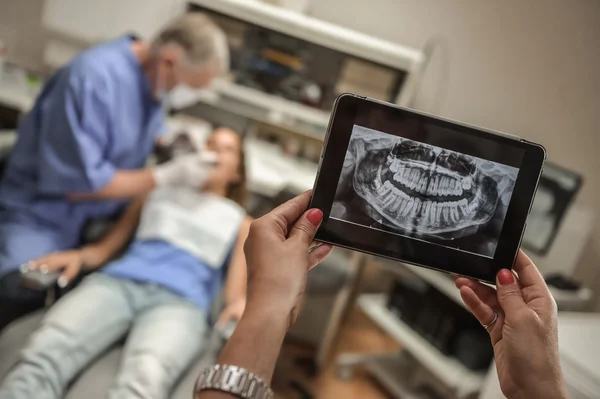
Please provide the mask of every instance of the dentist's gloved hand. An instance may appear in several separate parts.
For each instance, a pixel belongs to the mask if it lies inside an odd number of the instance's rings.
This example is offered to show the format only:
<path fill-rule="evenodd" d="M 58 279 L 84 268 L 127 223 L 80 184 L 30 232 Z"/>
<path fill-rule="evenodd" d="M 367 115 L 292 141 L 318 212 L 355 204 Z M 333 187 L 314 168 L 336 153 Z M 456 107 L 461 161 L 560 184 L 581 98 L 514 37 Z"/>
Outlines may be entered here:
<path fill-rule="evenodd" d="M 154 168 L 153 174 L 157 187 L 180 186 L 187 186 L 197 188 L 203 185 L 208 177 L 217 161 L 217 154 L 212 152 L 202 151 L 203 152 L 181 156 Z"/>

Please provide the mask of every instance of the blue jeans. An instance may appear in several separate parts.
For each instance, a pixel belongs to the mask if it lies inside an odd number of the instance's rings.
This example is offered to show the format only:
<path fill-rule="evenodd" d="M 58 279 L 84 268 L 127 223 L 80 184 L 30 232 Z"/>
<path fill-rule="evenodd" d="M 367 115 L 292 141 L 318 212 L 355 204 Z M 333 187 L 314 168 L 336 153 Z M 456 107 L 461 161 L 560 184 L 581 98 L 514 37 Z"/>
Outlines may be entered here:
<path fill-rule="evenodd" d="M 62 398 L 69 384 L 86 366 L 129 332 L 119 373 L 108 395 L 110 399 L 131 398 L 167 398 L 173 385 L 199 353 L 205 341 L 207 326 L 207 314 L 196 306 L 159 286 L 118 279 L 97 273 L 86 278 L 81 285 L 56 303 L 50 310 L 22 353 L 20 362 L 6 378 L 0 389 L 0 399 L 36 398 L 41 399 Z"/>

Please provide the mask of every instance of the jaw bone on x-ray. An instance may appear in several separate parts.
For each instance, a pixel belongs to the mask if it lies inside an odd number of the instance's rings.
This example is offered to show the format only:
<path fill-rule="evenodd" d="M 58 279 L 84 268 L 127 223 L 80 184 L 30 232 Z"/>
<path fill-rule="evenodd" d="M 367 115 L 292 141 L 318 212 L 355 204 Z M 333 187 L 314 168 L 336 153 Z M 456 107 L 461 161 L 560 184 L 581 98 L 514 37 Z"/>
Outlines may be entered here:
<path fill-rule="evenodd" d="M 502 224 L 509 204 L 518 171 L 516 168 L 423 143 L 402 138 L 355 125 L 350 141 L 331 216 L 338 219 L 355 222 L 353 214 L 361 213 L 391 231 L 404 235 L 411 235 L 434 243 L 475 252 L 485 256 L 493 256 Z M 344 203 L 343 196 L 350 190 L 364 201 Z M 462 237 L 470 237 L 469 243 L 459 242 Z"/>

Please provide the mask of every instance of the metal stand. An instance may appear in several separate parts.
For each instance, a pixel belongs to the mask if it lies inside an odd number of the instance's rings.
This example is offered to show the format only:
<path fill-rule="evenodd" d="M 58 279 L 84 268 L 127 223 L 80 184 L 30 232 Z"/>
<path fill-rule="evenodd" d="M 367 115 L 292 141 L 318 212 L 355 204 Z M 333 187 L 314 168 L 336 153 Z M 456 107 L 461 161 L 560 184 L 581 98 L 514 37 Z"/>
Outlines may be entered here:
<path fill-rule="evenodd" d="M 351 305 L 350 300 L 353 292 L 366 263 L 367 256 L 357 252 L 351 254 L 349 267 L 350 271 L 342 288 L 336 298 L 332 312 L 331 311 L 330 319 L 318 349 L 316 360 L 318 368 L 322 369 L 329 356 L 347 308 Z"/>
<path fill-rule="evenodd" d="M 385 296 L 380 294 L 363 294 L 358 299 L 358 305 L 364 313 L 393 338 L 402 345 L 403 350 L 398 353 L 381 355 L 361 354 L 345 354 L 339 355 L 337 361 L 339 378 L 350 379 L 356 367 L 362 367 L 380 382 L 394 397 L 403 398 L 418 398 L 442 396 L 461 399 L 475 396 L 480 390 L 484 382 L 485 374 L 470 370 L 453 358 L 446 356 L 430 344 L 427 340 L 387 309 Z"/>

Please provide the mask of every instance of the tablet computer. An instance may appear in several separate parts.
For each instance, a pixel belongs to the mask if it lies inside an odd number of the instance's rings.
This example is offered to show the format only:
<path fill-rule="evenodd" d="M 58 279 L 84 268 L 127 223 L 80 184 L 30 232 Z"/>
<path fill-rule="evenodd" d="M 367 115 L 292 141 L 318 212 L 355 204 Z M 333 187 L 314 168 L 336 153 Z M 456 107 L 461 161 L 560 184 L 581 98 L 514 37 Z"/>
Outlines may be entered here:
<path fill-rule="evenodd" d="M 530 210 L 546 156 L 543 146 L 513 136 L 441 118 L 380 101 L 351 94 L 343 94 L 336 100 L 326 136 L 311 204 L 324 212 L 323 222 L 316 235 L 316 240 L 367 253 L 493 283 L 497 272 L 503 268 L 511 269 L 522 239 L 527 216 Z"/>

